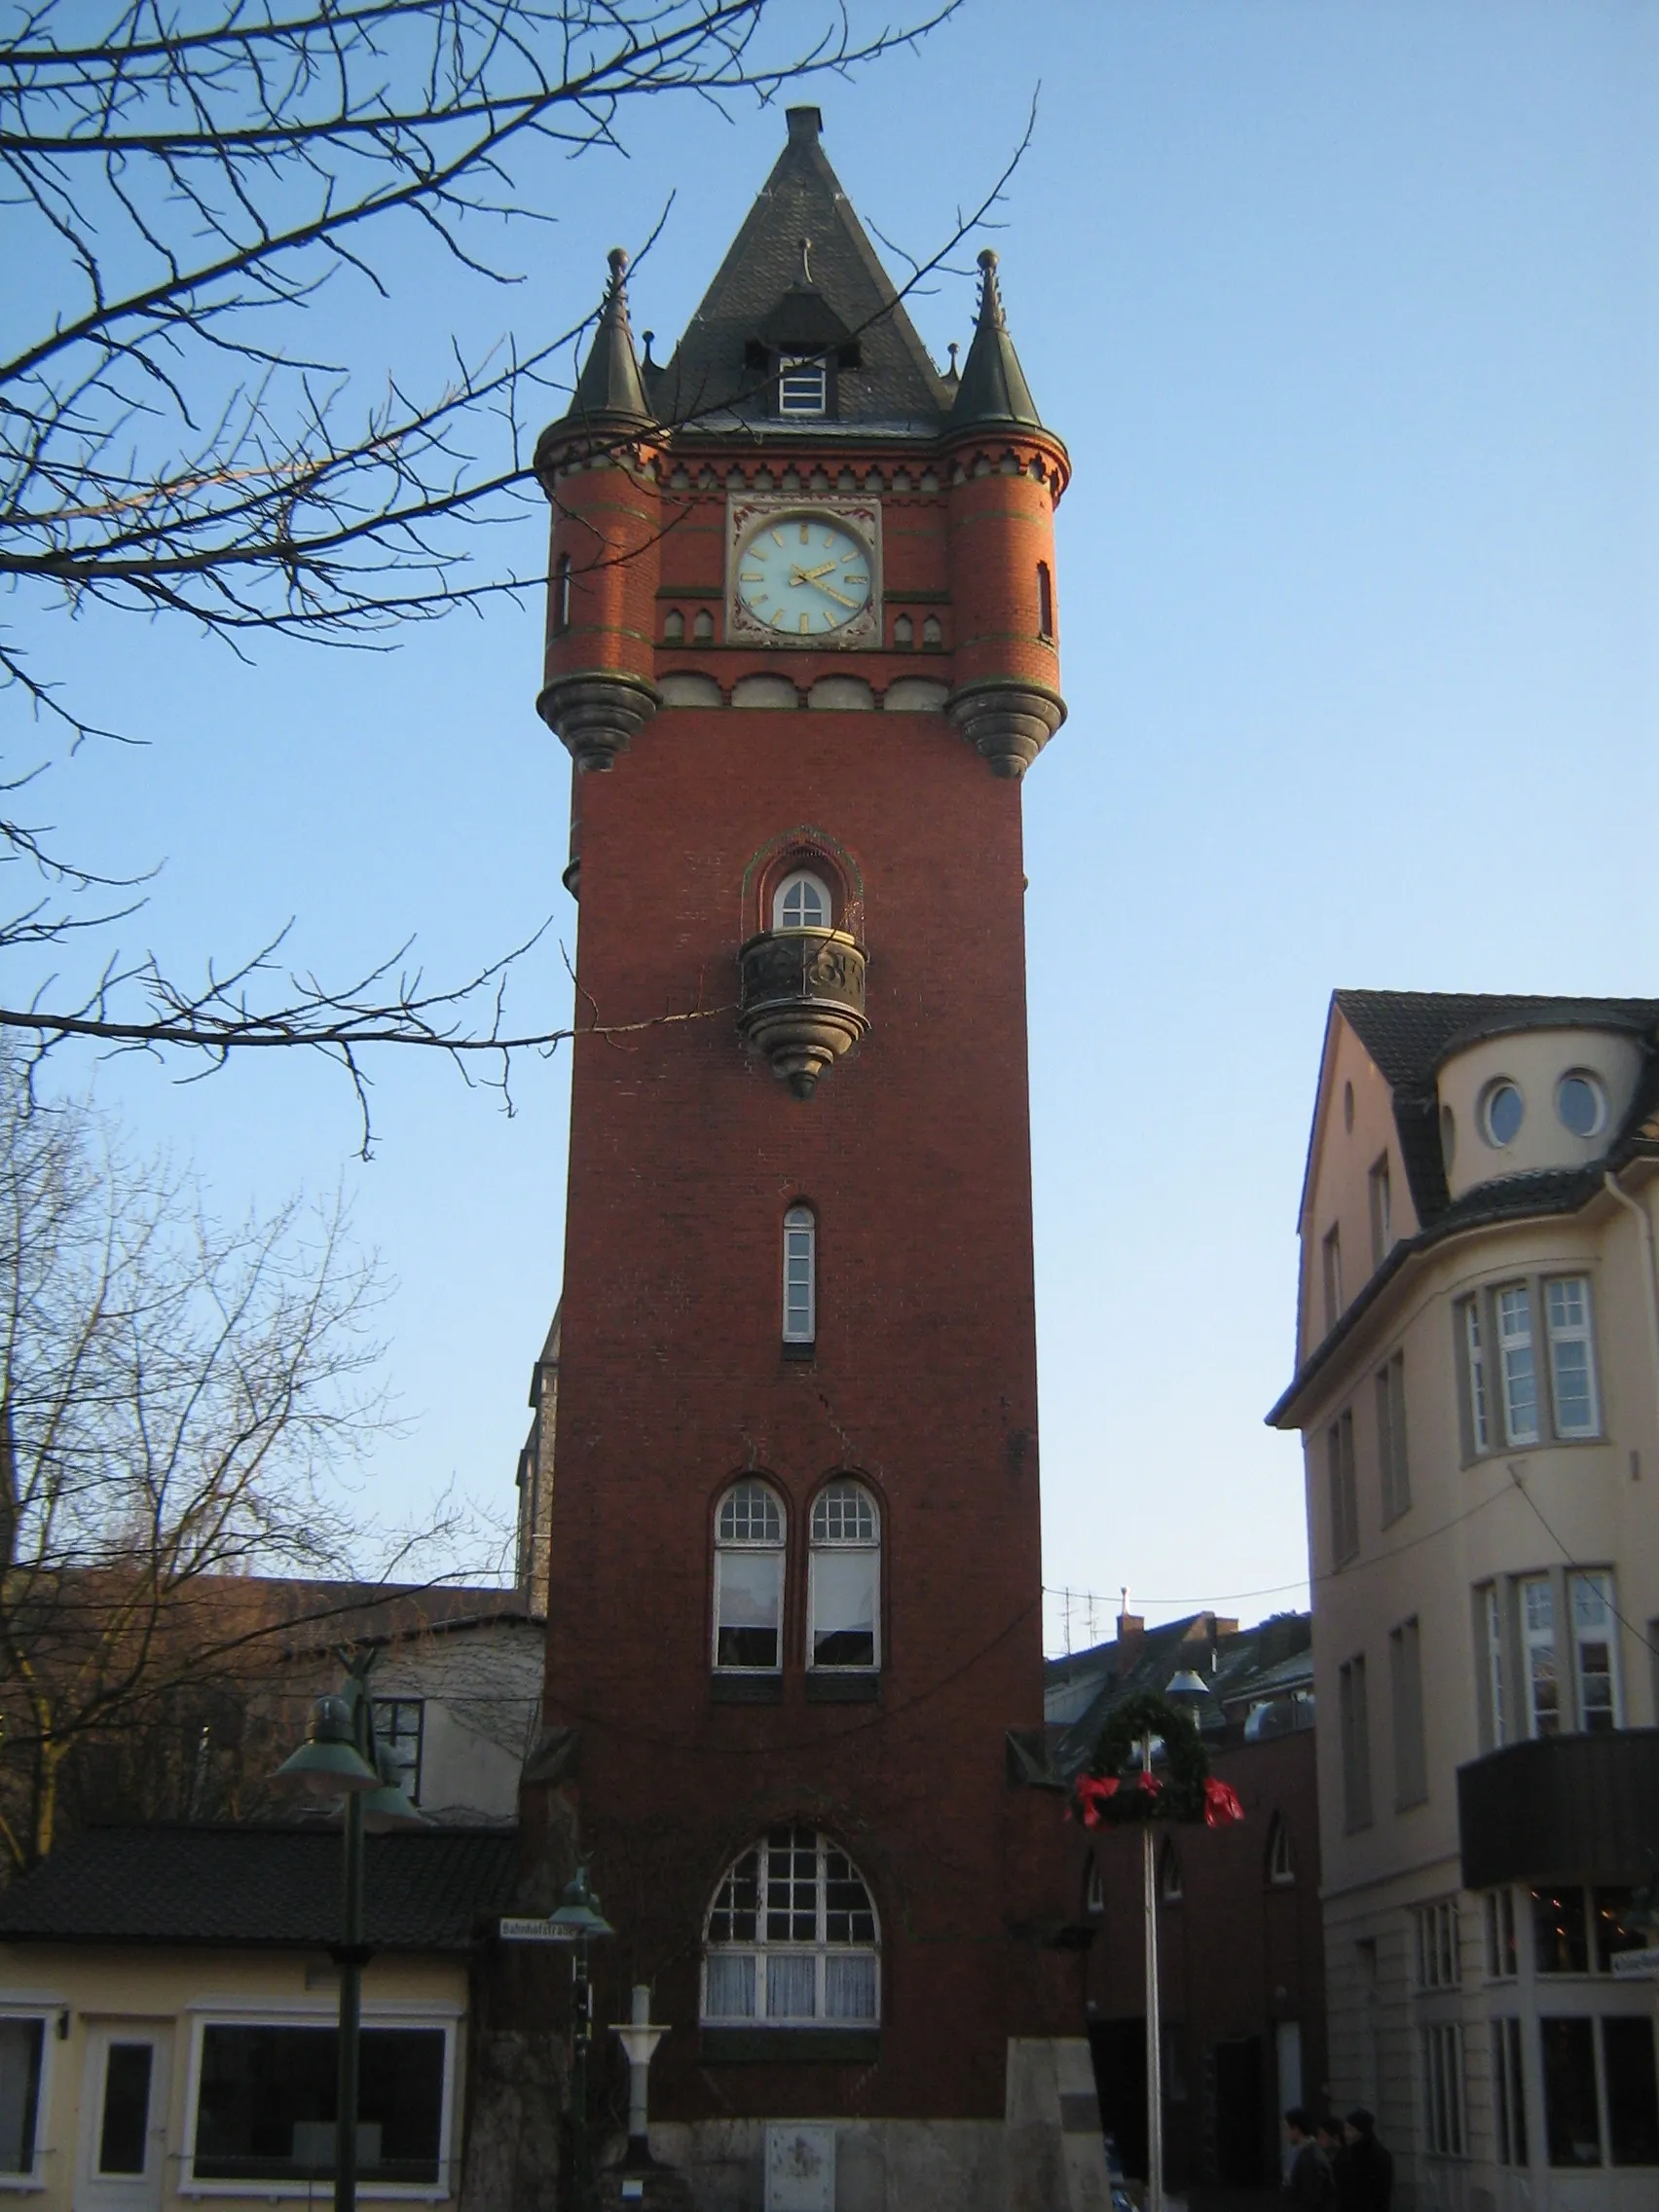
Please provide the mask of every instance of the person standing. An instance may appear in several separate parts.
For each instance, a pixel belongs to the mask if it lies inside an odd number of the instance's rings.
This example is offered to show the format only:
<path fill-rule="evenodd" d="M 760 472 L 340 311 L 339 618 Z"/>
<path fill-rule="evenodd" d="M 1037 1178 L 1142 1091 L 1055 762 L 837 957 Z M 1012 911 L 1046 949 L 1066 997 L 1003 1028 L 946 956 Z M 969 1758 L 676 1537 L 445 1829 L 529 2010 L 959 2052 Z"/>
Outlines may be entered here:
<path fill-rule="evenodd" d="M 1375 2117 L 1367 2108 L 1357 2108 L 1346 2115 L 1344 2124 L 1345 2149 L 1338 2167 L 1336 2204 L 1339 2212 L 1390 2212 L 1393 2181 L 1393 2157 L 1377 2137 Z"/>
<path fill-rule="evenodd" d="M 1283 2186 L 1285 2197 L 1301 2212 L 1331 2212 L 1335 2204 L 1334 2179 L 1329 2159 L 1315 2138 L 1313 2122 L 1305 2108 L 1293 2107 L 1284 2114 L 1285 2133 L 1291 2149 L 1290 2170 Z"/>

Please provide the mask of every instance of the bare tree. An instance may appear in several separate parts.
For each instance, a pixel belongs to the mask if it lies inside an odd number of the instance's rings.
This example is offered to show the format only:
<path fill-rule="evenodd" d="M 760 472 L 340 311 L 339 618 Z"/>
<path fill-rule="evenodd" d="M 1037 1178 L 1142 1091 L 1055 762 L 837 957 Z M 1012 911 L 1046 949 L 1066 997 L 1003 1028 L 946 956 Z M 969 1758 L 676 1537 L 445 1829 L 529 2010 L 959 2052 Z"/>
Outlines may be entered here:
<path fill-rule="evenodd" d="M 337 1471 L 383 1422 L 373 1328 L 380 1291 L 373 1265 L 350 1250 L 338 1207 L 308 1213 L 296 1203 L 229 1229 L 210 1220 L 191 1181 L 163 1162 L 125 1156 L 85 1106 L 39 1103 L 9 1069 L 0 1092 L 0 1850 L 18 1867 L 52 1848 L 65 1764 L 79 1748 L 132 1728 L 182 1695 L 222 1692 L 276 1624 L 256 1574 L 340 1575 L 356 1536 Z"/>
<path fill-rule="evenodd" d="M 580 326 L 473 359 L 458 350 L 439 389 L 416 391 L 391 373 L 365 406 L 345 372 L 299 346 L 302 313 L 342 274 L 385 289 L 388 232 L 411 224 L 464 269 L 503 280 L 502 233 L 554 210 L 528 210 L 520 179 L 539 151 L 569 158 L 618 145 L 636 104 L 670 93 L 768 100 L 791 79 L 866 64 L 933 28 L 959 0 L 924 0 L 907 22 L 864 21 L 856 0 L 13 0 L 0 58 L 0 147 L 14 272 L 32 272 L 8 321 L 40 312 L 0 361 L 0 572 L 26 607 L 98 605 L 182 620 L 240 650 L 258 633 L 334 644 L 374 643 L 393 627 L 540 582 L 480 562 L 477 526 L 513 519 L 536 495 L 528 441 L 559 389 Z M 505 1022 L 499 962 L 454 987 L 433 987 L 398 954 L 344 987 L 282 970 L 279 940 L 192 987 L 116 954 L 78 1000 L 0 993 L 0 1025 L 43 1051 L 71 1036 L 205 1058 L 293 1044 L 319 1049 L 350 1068 L 366 1046 L 413 1044 L 503 1073 L 515 1049 L 554 1046 L 571 1031 Z M 0 924 L 0 952 L 19 952 L 122 919 L 140 893 L 52 848 L 19 798 L 36 763 L 20 762 L 0 787 L 0 848 L 45 877 L 41 895 Z M 98 733 L 54 666 L 0 630 L 0 688 L 32 707 L 35 729 L 76 743 Z M 910 280 L 931 272 L 996 202 L 1007 172 Z"/>

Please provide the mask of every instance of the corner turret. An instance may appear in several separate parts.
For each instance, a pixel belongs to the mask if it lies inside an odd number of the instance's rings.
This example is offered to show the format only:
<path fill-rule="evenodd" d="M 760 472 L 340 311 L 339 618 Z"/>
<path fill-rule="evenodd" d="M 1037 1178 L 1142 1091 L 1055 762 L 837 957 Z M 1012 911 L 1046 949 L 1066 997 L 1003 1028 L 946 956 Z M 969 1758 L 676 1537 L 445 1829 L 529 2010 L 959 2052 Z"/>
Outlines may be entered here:
<path fill-rule="evenodd" d="M 997 274 L 998 254 L 988 247 L 977 256 L 981 276 L 980 300 L 975 332 L 947 418 L 945 434 L 996 424 L 1026 428 L 1043 427 L 1008 329 Z"/>

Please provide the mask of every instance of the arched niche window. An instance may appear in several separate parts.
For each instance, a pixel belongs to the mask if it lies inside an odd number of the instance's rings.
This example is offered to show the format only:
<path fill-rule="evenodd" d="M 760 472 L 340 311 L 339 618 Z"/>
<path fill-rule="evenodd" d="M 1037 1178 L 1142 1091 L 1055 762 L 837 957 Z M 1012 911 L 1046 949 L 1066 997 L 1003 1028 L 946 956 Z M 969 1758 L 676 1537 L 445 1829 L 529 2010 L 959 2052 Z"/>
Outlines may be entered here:
<path fill-rule="evenodd" d="M 812 1669 L 876 1670 L 879 1666 L 880 1567 L 880 1521 L 876 1501 L 861 1483 L 845 1479 L 832 1482 L 817 1495 L 810 1522 L 808 1598 L 808 1666 Z"/>
<path fill-rule="evenodd" d="M 1040 637 L 1051 641 L 1054 634 L 1053 593 L 1051 571 L 1047 562 L 1040 562 L 1037 566 L 1038 625 Z"/>
<path fill-rule="evenodd" d="M 780 880 L 773 894 L 772 908 L 772 926 L 774 930 L 796 929 L 827 929 L 832 926 L 832 901 L 829 886 L 821 875 L 806 867 L 792 870 Z"/>
<path fill-rule="evenodd" d="M 664 641 L 669 644 L 679 644 L 683 642 L 685 634 L 685 625 L 683 612 L 678 608 L 673 608 L 667 613 L 664 623 Z"/>
<path fill-rule="evenodd" d="M 766 1484 L 748 1478 L 732 1486 L 721 1498 L 717 1518 L 714 1608 L 714 1667 L 721 1672 L 775 1673 L 781 1671 L 785 1556 L 785 1516 L 779 1497 Z"/>
<path fill-rule="evenodd" d="M 930 614 L 923 620 L 922 641 L 925 647 L 939 647 L 942 642 L 942 629 L 938 617 Z"/>
<path fill-rule="evenodd" d="M 705 608 L 695 613 L 693 620 L 693 640 L 698 643 L 710 643 L 714 637 L 714 619 L 712 613 Z"/>
<path fill-rule="evenodd" d="M 1275 1886 L 1289 1886 L 1295 1883 L 1295 1869 L 1289 1831 L 1281 1816 L 1275 1813 L 1270 1827 L 1267 1850 L 1267 1877 L 1270 1884 Z"/>
<path fill-rule="evenodd" d="M 738 2024 L 784 2028 L 824 2021 L 872 2026 L 880 2019 L 879 1925 L 866 1885 L 849 1857 L 828 1837 L 803 1825 L 777 1827 L 734 1861 L 717 1890 L 706 1923 L 701 2018 L 708 2025 Z"/>
<path fill-rule="evenodd" d="M 1165 1840 L 1159 1858 L 1158 1872 L 1158 1888 L 1161 1901 L 1170 1904 L 1181 1901 L 1184 1895 L 1181 1862 L 1173 1841 Z"/>
<path fill-rule="evenodd" d="M 571 627 L 571 557 L 568 552 L 559 556 L 554 571 L 552 599 L 552 625 L 555 635 L 564 635 Z"/>
<path fill-rule="evenodd" d="M 782 1327 L 784 1345 L 810 1347 L 816 1341 L 816 1220 L 811 1208 L 799 1204 L 789 1208 L 784 1218 L 783 1279 L 784 1287 Z"/>
<path fill-rule="evenodd" d="M 912 617 L 906 613 L 901 613 L 896 617 L 894 625 L 894 644 L 896 647 L 908 649 L 914 644 L 914 625 Z"/>
<path fill-rule="evenodd" d="M 1105 1912 L 1105 1897 L 1103 1877 L 1098 1861 L 1091 1854 L 1088 1860 L 1085 1884 L 1085 1911 L 1088 1916 L 1098 1917 Z"/>

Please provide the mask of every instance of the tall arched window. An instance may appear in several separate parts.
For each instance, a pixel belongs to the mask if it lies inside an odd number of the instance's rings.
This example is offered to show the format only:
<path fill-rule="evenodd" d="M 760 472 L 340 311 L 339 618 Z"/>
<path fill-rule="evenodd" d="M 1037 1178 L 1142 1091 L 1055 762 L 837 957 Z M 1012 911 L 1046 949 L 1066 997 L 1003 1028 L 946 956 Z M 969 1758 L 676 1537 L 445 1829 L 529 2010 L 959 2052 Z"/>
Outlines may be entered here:
<path fill-rule="evenodd" d="M 1099 1916 L 1105 1912 L 1105 1896 L 1102 1872 L 1097 1859 L 1090 1853 L 1088 1865 L 1085 1887 L 1085 1912 L 1090 1916 Z"/>
<path fill-rule="evenodd" d="M 553 582 L 553 630 L 556 635 L 564 635 L 571 627 L 571 557 L 566 552 L 560 556 L 556 564 Z"/>
<path fill-rule="evenodd" d="M 714 1607 L 714 1666 L 722 1672 L 776 1673 L 781 1669 L 785 1552 L 785 1518 L 778 1496 L 763 1483 L 750 1479 L 735 1484 L 721 1498 L 717 1523 Z"/>
<path fill-rule="evenodd" d="M 821 1492 L 813 1507 L 810 1529 L 808 1595 L 808 1666 L 812 1669 L 875 1670 L 879 1665 L 880 1574 L 880 1524 L 876 1502 L 862 1483 L 837 1479 Z"/>
<path fill-rule="evenodd" d="M 1051 640 L 1054 634 L 1054 617 L 1052 580 L 1050 566 L 1045 562 L 1040 562 L 1037 567 L 1038 606 L 1038 632 L 1044 639 Z"/>
<path fill-rule="evenodd" d="M 823 2020 L 873 2026 L 879 2019 L 879 1927 L 868 1890 L 854 1863 L 830 1838 L 802 1825 L 778 1827 L 737 1859 L 719 1885 L 706 1924 L 701 2018 L 707 2024 L 740 2023 L 788 2028 Z"/>
<path fill-rule="evenodd" d="M 773 896 L 773 928 L 777 930 L 809 928 L 824 929 L 831 925 L 831 902 L 829 888 L 819 875 L 805 868 L 793 870 L 780 881 Z"/>
<path fill-rule="evenodd" d="M 810 1207 L 793 1205 L 784 1216 L 784 1287 L 782 1332 L 785 1345 L 812 1346 L 816 1338 L 816 1222 Z"/>

